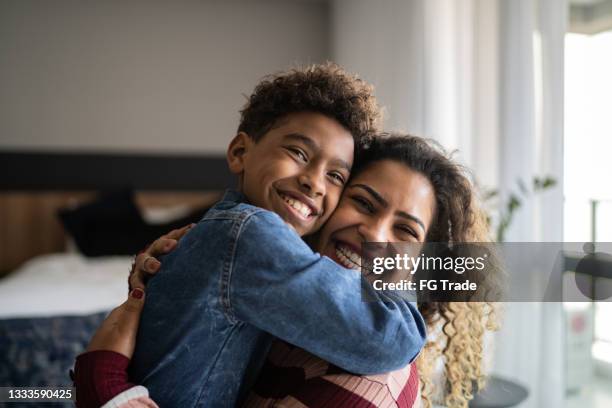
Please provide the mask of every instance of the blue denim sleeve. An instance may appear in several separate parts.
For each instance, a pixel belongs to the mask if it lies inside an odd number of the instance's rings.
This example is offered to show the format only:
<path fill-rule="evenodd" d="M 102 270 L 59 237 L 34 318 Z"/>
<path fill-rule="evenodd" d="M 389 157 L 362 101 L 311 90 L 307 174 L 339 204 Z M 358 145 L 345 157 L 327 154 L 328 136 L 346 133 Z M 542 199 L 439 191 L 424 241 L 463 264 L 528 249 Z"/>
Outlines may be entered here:
<path fill-rule="evenodd" d="M 361 278 L 359 272 L 343 268 L 328 258 L 315 253 L 276 214 L 262 211 L 254 214 L 245 222 L 238 236 L 231 263 L 227 271 L 226 312 L 230 319 L 247 322 L 275 336 L 304 349 L 350 372 L 361 374 L 374 374 L 388 372 L 405 366 L 415 359 L 424 344 L 426 336 L 424 321 L 414 304 L 398 297 L 377 292 Z M 368 298 L 377 301 L 362 301 L 362 290 L 367 292 Z"/>

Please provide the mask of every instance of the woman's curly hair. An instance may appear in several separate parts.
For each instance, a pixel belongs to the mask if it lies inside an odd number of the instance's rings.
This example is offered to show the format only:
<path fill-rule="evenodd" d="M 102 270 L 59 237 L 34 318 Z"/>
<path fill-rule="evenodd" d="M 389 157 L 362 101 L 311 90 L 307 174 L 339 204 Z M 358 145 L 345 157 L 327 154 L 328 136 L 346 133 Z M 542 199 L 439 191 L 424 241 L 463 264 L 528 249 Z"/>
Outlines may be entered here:
<path fill-rule="evenodd" d="M 296 68 L 266 77 L 258 84 L 242 110 L 238 132 L 244 132 L 256 141 L 276 125 L 277 121 L 289 114 L 306 111 L 320 113 L 336 120 L 351 133 L 355 140 L 359 141 L 362 137 L 373 134 L 378 131 L 381 119 L 381 111 L 373 92 L 373 87 L 356 76 L 348 73 L 333 63 L 312 65 L 302 69 Z"/>
<path fill-rule="evenodd" d="M 485 380 L 483 369 L 483 350 L 485 331 L 496 329 L 496 306 L 490 302 L 431 302 L 418 304 L 428 328 L 429 338 L 417 361 L 421 384 L 421 393 L 424 405 L 430 407 L 433 399 L 443 399 L 434 402 L 451 407 L 467 407 L 477 390 L 484 386 Z M 398 161 L 425 176 L 434 188 L 436 205 L 436 212 L 425 241 L 443 243 L 490 242 L 487 220 L 479 206 L 475 192 L 466 169 L 454 162 L 446 152 L 433 141 L 410 135 L 392 134 L 383 134 L 362 140 L 352 174 L 357 175 L 374 162 L 387 159 Z M 442 392 L 436 392 L 433 385 L 436 363 L 442 361 L 444 365 L 444 382 Z M 497 264 L 486 269 L 497 275 L 503 274 Z M 500 278 L 495 276 L 487 279 L 495 280 Z M 494 256 L 489 262 L 496 263 Z"/>

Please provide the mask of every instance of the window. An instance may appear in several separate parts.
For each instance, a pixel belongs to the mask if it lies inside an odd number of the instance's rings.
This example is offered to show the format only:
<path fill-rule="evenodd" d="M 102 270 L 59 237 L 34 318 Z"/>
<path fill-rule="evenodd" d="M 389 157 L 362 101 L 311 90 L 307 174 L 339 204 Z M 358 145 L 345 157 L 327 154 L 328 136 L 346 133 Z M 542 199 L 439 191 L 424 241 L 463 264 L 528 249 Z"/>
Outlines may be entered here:
<path fill-rule="evenodd" d="M 565 111 L 564 178 L 565 200 L 564 214 L 565 224 L 565 242 L 584 242 L 593 240 L 601 242 L 612 242 L 612 184 L 609 178 L 612 173 L 612 116 L 609 111 L 612 104 L 612 32 L 606 32 L 594 35 L 567 34 L 565 45 Z M 595 305 L 593 357 L 599 362 L 612 365 L 612 302 L 600 302 Z"/>

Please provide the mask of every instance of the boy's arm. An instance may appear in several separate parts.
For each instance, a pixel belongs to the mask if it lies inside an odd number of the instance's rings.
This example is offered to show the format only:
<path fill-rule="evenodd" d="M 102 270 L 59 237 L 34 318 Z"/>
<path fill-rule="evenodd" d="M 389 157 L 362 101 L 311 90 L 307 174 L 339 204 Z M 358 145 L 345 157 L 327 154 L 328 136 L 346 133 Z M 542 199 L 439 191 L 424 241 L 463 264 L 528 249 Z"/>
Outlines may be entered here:
<path fill-rule="evenodd" d="M 226 277 L 228 284 L 222 295 L 229 318 L 250 323 L 288 342 L 305 349 L 350 372 L 364 374 L 388 372 L 405 366 L 415 359 L 425 341 L 425 324 L 415 305 L 398 297 L 377 292 L 357 272 L 343 268 L 329 259 L 316 254 L 275 214 L 268 212 L 258 212 L 250 217 L 239 233 Z M 370 298 L 378 301 L 362 301 L 362 290 Z"/>

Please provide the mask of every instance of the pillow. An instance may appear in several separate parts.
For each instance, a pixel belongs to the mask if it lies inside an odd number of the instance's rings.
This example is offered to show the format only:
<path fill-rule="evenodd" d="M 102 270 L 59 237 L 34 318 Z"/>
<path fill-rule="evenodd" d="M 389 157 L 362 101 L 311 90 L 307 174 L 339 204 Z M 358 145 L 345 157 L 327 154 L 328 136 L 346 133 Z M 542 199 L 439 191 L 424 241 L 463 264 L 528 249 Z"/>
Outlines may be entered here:
<path fill-rule="evenodd" d="M 73 238 L 79 250 L 83 255 L 91 257 L 114 255 L 132 255 L 140 251 L 156 239 L 174 229 L 200 220 L 208 208 L 199 209 L 183 217 L 170 222 L 154 224 L 146 222 L 135 203 L 132 190 L 125 190 L 102 195 L 95 201 L 73 209 L 60 210 L 58 214 L 65 229 Z"/>
<path fill-rule="evenodd" d="M 182 217 L 165 223 L 147 224 L 147 235 L 149 238 L 146 244 L 153 242 L 156 239 L 174 229 L 180 228 L 192 223 L 196 223 L 200 221 L 211 206 L 207 206 L 195 210 Z"/>
<path fill-rule="evenodd" d="M 142 231 L 147 228 L 133 199 L 133 194 L 129 189 L 109 194 L 103 194 L 96 200 L 73 209 L 64 209 L 59 211 L 58 215 L 65 229 L 72 237 L 81 253 L 87 256 L 126 255 L 133 254 L 142 249 Z"/>
<path fill-rule="evenodd" d="M 141 209 L 141 214 L 146 223 L 152 225 L 166 224 L 187 216 L 191 213 L 192 209 L 188 204 L 181 204 L 180 205 L 156 207 L 146 207 Z"/>

